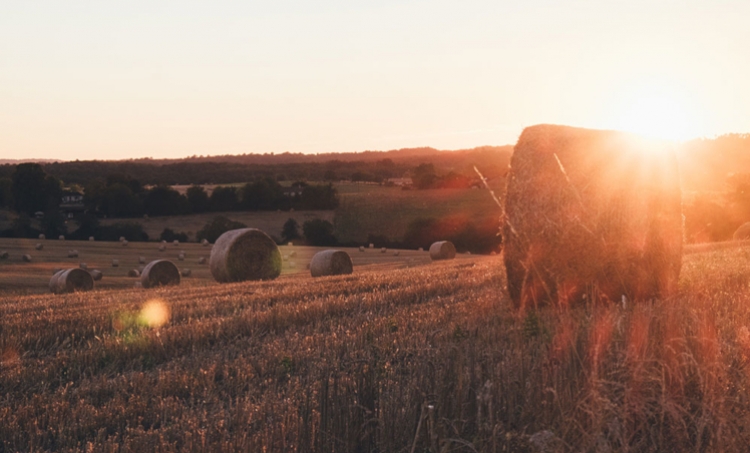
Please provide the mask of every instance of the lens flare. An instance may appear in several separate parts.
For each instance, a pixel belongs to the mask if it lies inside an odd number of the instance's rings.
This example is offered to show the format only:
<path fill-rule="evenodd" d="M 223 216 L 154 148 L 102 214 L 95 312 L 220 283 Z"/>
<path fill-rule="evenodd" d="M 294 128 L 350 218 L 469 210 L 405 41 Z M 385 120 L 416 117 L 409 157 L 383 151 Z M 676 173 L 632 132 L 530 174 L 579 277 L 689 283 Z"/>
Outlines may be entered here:
<path fill-rule="evenodd" d="M 169 321 L 170 315 L 170 311 L 166 303 L 160 300 L 151 300 L 146 302 L 141 310 L 139 317 L 140 323 L 154 328 L 163 326 Z"/>

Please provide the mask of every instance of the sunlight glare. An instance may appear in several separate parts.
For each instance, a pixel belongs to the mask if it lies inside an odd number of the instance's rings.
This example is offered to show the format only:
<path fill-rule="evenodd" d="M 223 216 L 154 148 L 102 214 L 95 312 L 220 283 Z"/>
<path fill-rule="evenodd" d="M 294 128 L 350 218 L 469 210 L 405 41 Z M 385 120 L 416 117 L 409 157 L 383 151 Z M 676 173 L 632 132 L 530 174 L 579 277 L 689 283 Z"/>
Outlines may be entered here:
<path fill-rule="evenodd" d="M 145 303 L 140 313 L 139 319 L 142 323 L 151 327 L 161 327 L 169 321 L 170 314 L 168 306 L 163 301 L 155 299 L 156 300 L 151 300 Z"/>

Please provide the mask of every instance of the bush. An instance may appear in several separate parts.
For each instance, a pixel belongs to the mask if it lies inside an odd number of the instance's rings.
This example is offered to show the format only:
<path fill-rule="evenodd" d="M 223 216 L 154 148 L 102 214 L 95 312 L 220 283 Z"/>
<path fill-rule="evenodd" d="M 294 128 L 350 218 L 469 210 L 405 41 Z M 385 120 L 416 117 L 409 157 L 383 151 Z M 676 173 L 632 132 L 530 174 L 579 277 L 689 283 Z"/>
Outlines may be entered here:
<path fill-rule="evenodd" d="M 299 231 L 299 225 L 297 221 L 293 218 L 289 218 L 283 226 L 281 233 L 281 237 L 283 242 L 288 242 L 292 240 L 298 239 L 301 237 Z"/>
<path fill-rule="evenodd" d="M 99 232 L 97 236 L 103 240 L 108 241 L 118 241 L 120 237 L 125 237 L 129 242 L 146 241 L 150 240 L 148 234 L 143 230 L 143 226 L 141 224 L 134 222 L 121 222 L 107 226 L 99 227 Z"/>
<path fill-rule="evenodd" d="M 449 240 L 455 245 L 458 251 L 469 251 L 473 253 L 487 253 L 498 250 L 503 240 L 498 234 L 499 223 L 492 220 L 476 224 L 464 218 L 454 217 L 440 219 L 430 218 L 419 218 L 415 220 L 408 226 L 404 238 L 404 246 L 408 248 L 416 248 L 420 247 L 427 249 L 433 243 L 440 240 Z"/>
<path fill-rule="evenodd" d="M 177 239 L 179 242 L 188 242 L 189 239 L 187 234 L 183 232 L 177 233 L 169 228 L 165 228 L 160 235 L 160 239 L 168 242 L 172 242 Z"/>
<path fill-rule="evenodd" d="M 333 224 L 323 219 L 315 219 L 304 222 L 303 227 L 303 231 L 307 244 L 315 246 L 329 246 L 336 245 L 338 241 L 333 234 L 334 228 Z"/>
<path fill-rule="evenodd" d="M 245 228 L 248 226 L 243 223 L 231 220 L 223 216 L 217 216 L 206 224 L 202 229 L 197 232 L 196 237 L 199 242 L 205 239 L 212 243 L 213 243 L 224 233 L 234 229 Z"/>

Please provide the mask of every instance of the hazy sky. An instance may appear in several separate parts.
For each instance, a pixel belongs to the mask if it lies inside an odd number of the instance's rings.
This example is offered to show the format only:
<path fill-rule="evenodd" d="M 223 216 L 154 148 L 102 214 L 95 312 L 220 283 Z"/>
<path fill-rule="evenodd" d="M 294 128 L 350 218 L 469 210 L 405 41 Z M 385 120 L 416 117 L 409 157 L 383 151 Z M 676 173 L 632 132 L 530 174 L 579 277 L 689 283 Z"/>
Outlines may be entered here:
<path fill-rule="evenodd" d="M 681 0 L 369 1 L 99 1 L 3 1 L 0 5 L 0 158 L 109 159 L 270 152 L 341 152 L 425 146 L 449 149 L 514 143 L 523 127 L 544 122 L 606 128 L 622 128 L 678 138 L 750 131 L 750 0 Z"/>

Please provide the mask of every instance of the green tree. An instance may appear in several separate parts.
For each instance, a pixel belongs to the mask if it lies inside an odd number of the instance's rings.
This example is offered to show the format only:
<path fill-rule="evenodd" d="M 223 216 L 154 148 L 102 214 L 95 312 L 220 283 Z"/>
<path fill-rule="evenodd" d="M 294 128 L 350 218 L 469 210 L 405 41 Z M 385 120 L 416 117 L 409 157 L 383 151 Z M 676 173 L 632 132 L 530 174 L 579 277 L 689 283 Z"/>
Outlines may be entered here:
<path fill-rule="evenodd" d="M 236 209 L 238 205 L 238 197 L 236 188 L 227 186 L 219 186 L 214 189 L 210 197 L 210 210 L 215 212 L 222 211 L 231 211 Z"/>
<path fill-rule="evenodd" d="M 0 208 L 7 208 L 12 207 L 12 180 L 9 178 L 0 178 Z"/>
<path fill-rule="evenodd" d="M 246 228 L 247 226 L 240 222 L 233 221 L 223 216 L 217 216 L 206 224 L 202 229 L 197 232 L 196 236 L 199 242 L 205 239 L 212 243 L 216 241 L 223 233 L 235 229 Z"/>
<path fill-rule="evenodd" d="M 281 235 L 283 241 L 288 242 L 300 238 L 299 225 L 297 221 L 293 218 L 289 218 L 284 224 L 282 228 Z"/>
<path fill-rule="evenodd" d="M 150 216 L 161 216 L 185 214 L 189 212 L 189 204 L 187 198 L 172 188 L 167 186 L 156 186 L 147 192 L 144 201 L 145 212 Z"/>
<path fill-rule="evenodd" d="M 263 178 L 261 180 L 246 184 L 241 191 L 242 200 L 241 203 L 242 208 L 248 210 L 267 210 L 280 209 L 282 204 L 285 200 L 282 187 L 279 183 L 271 178 Z"/>
<path fill-rule="evenodd" d="M 190 208 L 191 212 L 196 213 L 200 213 L 208 211 L 210 204 L 208 194 L 202 186 L 194 185 L 187 189 L 186 194 Z"/>
<path fill-rule="evenodd" d="M 62 190 L 60 181 L 56 178 L 45 173 L 41 165 L 33 163 L 24 163 L 17 166 L 12 176 L 11 191 L 15 210 L 20 213 L 22 212 L 31 215 L 38 211 L 46 211 L 58 208 L 61 200 Z"/>
<path fill-rule="evenodd" d="M 327 221 L 322 219 L 313 219 L 303 223 L 303 232 L 307 243 L 316 246 L 332 246 L 337 244 L 337 240 L 333 233 L 334 231 L 334 225 Z"/>

